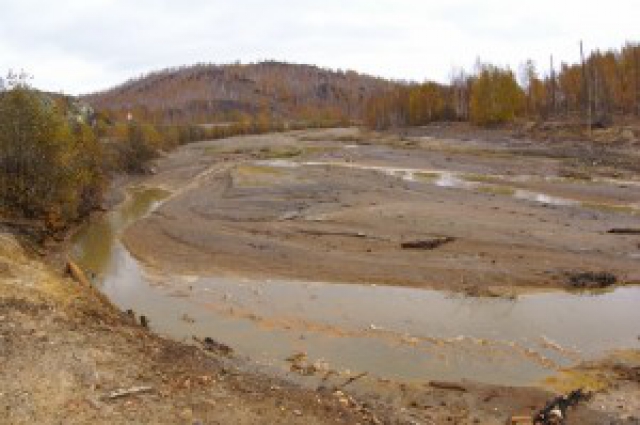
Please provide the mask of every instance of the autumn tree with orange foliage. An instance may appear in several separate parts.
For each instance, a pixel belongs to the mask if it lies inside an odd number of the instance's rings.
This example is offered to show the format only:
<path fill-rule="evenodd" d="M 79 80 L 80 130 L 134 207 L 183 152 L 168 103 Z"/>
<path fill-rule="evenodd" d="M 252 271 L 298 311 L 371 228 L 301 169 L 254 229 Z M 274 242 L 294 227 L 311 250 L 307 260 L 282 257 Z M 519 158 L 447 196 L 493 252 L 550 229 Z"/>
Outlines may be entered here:
<path fill-rule="evenodd" d="M 529 60 L 523 64 L 519 86 L 512 71 L 489 64 L 479 64 L 475 74 L 467 74 L 462 70 L 454 70 L 449 86 L 429 82 L 422 84 L 397 84 L 395 89 L 383 92 L 371 97 L 366 106 L 365 124 L 371 128 L 379 129 L 407 125 L 423 125 L 433 121 L 448 120 L 469 121 L 481 126 L 491 126 L 510 122 L 520 118 L 531 120 L 561 119 L 585 122 L 592 127 L 609 125 L 614 117 L 640 117 L 640 44 L 628 42 L 621 49 L 602 52 L 597 50 L 591 53 L 582 65 L 562 63 L 558 71 L 552 66 L 547 75 L 541 75 L 533 61 Z"/>
<path fill-rule="evenodd" d="M 477 125 L 488 126 L 500 124 L 513 121 L 523 110 L 525 97 L 522 90 L 519 86 L 512 71 L 508 69 L 502 69 L 496 66 L 482 64 L 472 87 L 470 105 L 471 121 Z"/>

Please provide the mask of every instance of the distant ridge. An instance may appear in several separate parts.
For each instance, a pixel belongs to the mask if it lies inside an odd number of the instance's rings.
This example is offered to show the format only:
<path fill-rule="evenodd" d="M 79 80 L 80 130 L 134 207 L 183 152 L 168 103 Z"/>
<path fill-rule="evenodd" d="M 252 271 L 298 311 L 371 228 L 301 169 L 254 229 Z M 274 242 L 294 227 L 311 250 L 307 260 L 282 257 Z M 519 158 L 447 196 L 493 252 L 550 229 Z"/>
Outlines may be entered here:
<path fill-rule="evenodd" d="M 310 65 L 295 64 L 273 61 L 251 64 L 231 64 L 227 65 L 201 64 L 161 70 L 128 81 L 110 89 L 81 97 L 97 110 L 120 118 L 130 112 L 135 115 L 157 123 L 203 123 L 236 121 L 248 116 L 265 115 L 273 119 L 300 120 L 322 117 L 332 118 L 361 119 L 366 101 L 371 97 L 392 89 L 397 84 L 384 79 L 349 71 L 337 71 Z"/>

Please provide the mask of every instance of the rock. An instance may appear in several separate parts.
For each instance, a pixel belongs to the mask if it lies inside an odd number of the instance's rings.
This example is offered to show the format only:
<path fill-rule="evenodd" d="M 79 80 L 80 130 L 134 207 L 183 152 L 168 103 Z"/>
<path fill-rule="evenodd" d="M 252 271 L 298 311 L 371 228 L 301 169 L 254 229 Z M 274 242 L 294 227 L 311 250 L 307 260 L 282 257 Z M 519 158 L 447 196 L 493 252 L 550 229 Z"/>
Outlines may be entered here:
<path fill-rule="evenodd" d="M 202 343 L 206 350 L 216 352 L 223 355 L 228 356 L 233 353 L 233 349 L 226 345 L 218 342 L 207 336 Z"/>

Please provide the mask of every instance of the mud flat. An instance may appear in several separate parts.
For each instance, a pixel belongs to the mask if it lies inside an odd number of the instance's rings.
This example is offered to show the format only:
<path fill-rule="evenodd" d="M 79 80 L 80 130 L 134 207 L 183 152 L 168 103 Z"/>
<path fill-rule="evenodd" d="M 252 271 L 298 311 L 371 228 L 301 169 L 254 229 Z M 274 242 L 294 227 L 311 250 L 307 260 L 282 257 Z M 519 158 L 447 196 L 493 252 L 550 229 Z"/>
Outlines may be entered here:
<path fill-rule="evenodd" d="M 177 190 L 154 214 L 129 229 L 123 240 L 134 255 L 146 263 L 184 274 L 238 274 L 257 278 L 272 277 L 321 281 L 421 287 L 478 294 L 506 294 L 568 288 L 571 274 L 606 271 L 616 277 L 616 284 L 632 284 L 640 281 L 638 237 L 608 234 L 611 228 L 640 228 L 640 183 L 633 174 L 625 179 L 575 180 L 558 175 L 569 165 L 548 157 L 519 156 L 476 146 L 471 150 L 453 141 L 435 146 L 432 140 L 412 149 L 392 144 L 386 139 L 341 132 L 294 135 L 250 138 L 206 143 L 188 147 L 179 158 L 160 162 L 157 175 L 149 184 Z M 402 250 L 402 242 L 449 237 L 453 242 L 432 250 Z M 210 161 L 193 180 L 193 163 L 183 160 L 189 156 Z M 362 139 L 358 145 L 342 141 L 350 138 Z"/>
<path fill-rule="evenodd" d="M 158 173 L 130 192 L 127 202 L 77 236 L 75 255 L 84 267 L 95 272 L 97 285 L 122 311 L 131 308 L 150 317 L 153 330 L 186 342 L 211 337 L 234 348 L 237 356 L 248 357 L 259 371 L 315 388 L 330 388 L 367 373 L 349 386 L 349 392 L 398 415 L 394 420 L 470 423 L 502 423 L 511 414 L 532 411 L 544 404 L 550 389 L 565 391 L 579 386 L 599 390 L 597 399 L 575 412 L 577 423 L 602 423 L 603 418 L 630 418 L 640 399 L 635 370 L 637 366 L 638 280 L 638 240 L 632 235 L 610 234 L 610 228 L 638 228 L 638 180 L 631 170 L 618 178 L 595 166 L 589 179 L 566 178 L 569 163 L 543 155 L 520 155 L 486 144 L 428 138 L 405 140 L 387 135 L 361 135 L 357 130 L 341 129 L 233 139 L 189 145 L 158 162 Z M 440 388 L 431 382 L 456 382 Z"/>

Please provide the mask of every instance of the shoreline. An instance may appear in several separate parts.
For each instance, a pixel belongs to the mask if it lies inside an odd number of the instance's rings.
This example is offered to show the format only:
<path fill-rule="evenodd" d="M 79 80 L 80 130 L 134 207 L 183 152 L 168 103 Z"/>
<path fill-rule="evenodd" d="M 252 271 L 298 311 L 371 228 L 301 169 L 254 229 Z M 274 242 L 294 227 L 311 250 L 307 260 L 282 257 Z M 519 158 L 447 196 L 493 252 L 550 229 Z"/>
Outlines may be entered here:
<path fill-rule="evenodd" d="M 45 416 L 34 416 L 16 409 L 16 423 L 22 423 L 21 418 L 47 423 L 55 411 L 67 412 L 67 406 L 73 406 L 72 412 L 64 417 L 72 423 L 127 423 L 143 415 L 154 419 L 155 423 L 173 423 L 186 420 L 245 421 L 249 423 L 263 423 L 264 419 L 281 423 L 407 423 L 416 419 L 443 421 L 450 417 L 461 423 L 478 421 L 488 424 L 499 424 L 512 415 L 527 413 L 542 407 L 551 396 L 548 390 L 564 391 L 583 384 L 596 386 L 599 391 L 596 400 L 572 412 L 571 419 L 585 424 L 598 423 L 615 414 L 625 414 L 616 409 L 616 399 L 624 395 L 630 402 L 626 410 L 634 408 L 631 400 L 640 399 L 638 387 L 624 377 L 634 369 L 623 362 L 640 362 L 635 352 L 596 362 L 573 369 L 549 384 L 548 389 L 504 387 L 465 382 L 455 385 L 463 391 L 433 388 L 429 382 L 415 384 L 364 380 L 359 387 L 352 389 L 355 396 L 308 389 L 251 370 L 257 367 L 249 362 L 238 368 L 218 365 L 227 361 L 218 354 L 207 354 L 195 347 L 159 337 L 130 323 L 128 317 L 110 307 L 106 309 L 94 304 L 91 297 L 45 266 L 36 266 L 40 261 L 6 257 L 10 249 L 1 253 L 13 279 L 48 283 L 17 290 L 13 283 L 0 282 L 0 315 L 8 318 L 0 327 L 9 347 L 20 347 L 21 357 L 6 357 L 21 375 L 13 379 L 17 388 L 29 387 L 34 379 L 23 365 L 40 352 L 43 341 L 60 343 L 45 363 L 50 370 L 37 376 L 42 385 L 36 385 L 33 397 Z M 85 374 L 62 361 L 70 351 L 82 360 L 81 367 L 104 376 L 91 385 L 75 381 L 69 383 L 72 392 L 63 394 L 54 400 L 47 399 L 50 387 L 58 385 L 60 378 L 54 371 L 60 370 L 72 376 Z M 175 188 L 175 175 L 187 179 L 199 175 L 211 165 L 205 161 L 193 167 L 188 163 L 202 151 L 196 151 L 179 167 L 169 168 L 167 173 L 143 177 L 145 187 Z M 98 400 L 101 393 L 123 387 L 150 383 L 154 388 L 153 394 L 128 397 L 116 402 Z M 29 303 L 48 298 L 46 310 L 8 307 L 16 297 Z M 45 269 L 44 275 L 26 278 L 24 263 L 35 270 Z M 60 326 L 52 328 L 49 309 L 62 312 L 55 317 Z M 142 370 L 142 381 L 130 372 L 132 363 Z M 206 400 L 218 400 L 221 390 L 228 401 L 210 404 Z M 102 360 L 85 362 L 93 356 L 110 359 L 106 364 Z M 371 386 L 375 387 L 380 397 L 370 397 Z M 4 387 L 2 394 L 13 394 L 13 387 Z M 46 339 L 29 337 L 44 332 Z M 7 332 L 7 323 L 13 323 L 14 330 Z M 210 182 L 207 176 L 197 185 Z M 252 394 L 264 394 L 256 400 Z M 31 317 L 24 328 L 25 317 Z M 61 327 L 67 330 L 57 336 Z M 125 381 L 114 378 L 125 375 Z M 9 382 L 4 375 L 1 382 Z M 607 406 L 602 413 L 599 406 Z"/>

